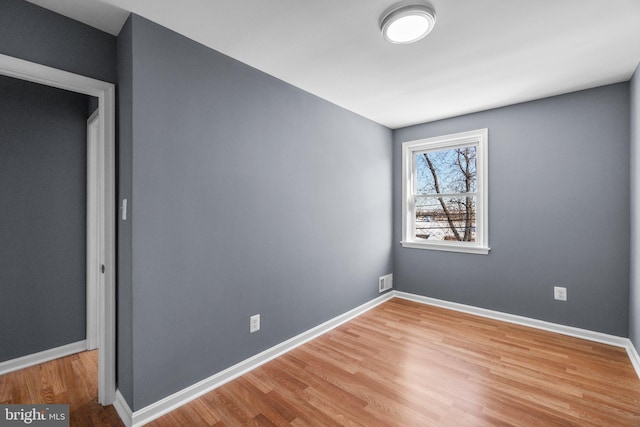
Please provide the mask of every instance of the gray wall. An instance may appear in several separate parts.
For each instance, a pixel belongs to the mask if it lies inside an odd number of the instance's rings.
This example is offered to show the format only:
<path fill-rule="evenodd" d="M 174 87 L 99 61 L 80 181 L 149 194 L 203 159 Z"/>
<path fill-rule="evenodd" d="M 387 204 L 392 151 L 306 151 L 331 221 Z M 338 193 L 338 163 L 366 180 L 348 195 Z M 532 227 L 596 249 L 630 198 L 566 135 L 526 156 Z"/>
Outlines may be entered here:
<path fill-rule="evenodd" d="M 82 75 L 114 83 L 116 78 L 116 66 L 115 37 L 84 24 L 22 0 L 0 0 L 0 53 Z"/>
<path fill-rule="evenodd" d="M 118 250 L 117 269 L 117 370 L 118 388 L 122 395 L 129 403 L 133 402 L 133 341 L 132 328 L 133 324 L 132 301 L 132 220 L 130 214 L 127 221 L 118 220 L 117 239 Z M 128 214 L 131 210 L 132 156 L 132 126 L 133 122 L 132 111 L 132 17 L 130 16 L 120 33 L 117 40 L 118 84 L 117 90 L 118 122 L 118 200 L 128 199 Z"/>
<path fill-rule="evenodd" d="M 131 198 L 132 268 L 133 400 L 125 396 L 135 411 L 143 407 L 376 297 L 378 276 L 391 272 L 391 131 L 139 17 L 132 16 L 131 29 L 121 35 L 120 53 L 129 56 L 127 43 L 131 43 L 131 64 L 122 65 L 121 79 L 130 75 L 132 172 Z M 262 314 L 262 331 L 249 335 L 249 315 Z M 129 102 L 122 92 L 128 83 L 120 80 L 121 101 Z M 123 185 L 121 196 L 129 190 Z"/>
<path fill-rule="evenodd" d="M 636 70 L 630 83 L 631 135 L 631 246 L 631 252 L 630 257 L 631 261 L 630 284 L 630 302 L 629 309 L 630 313 L 629 332 L 629 336 L 636 349 L 640 348 L 640 65 Z"/>
<path fill-rule="evenodd" d="M 0 287 L 2 294 L 0 301 L 0 362 L 12 359 L 85 339 L 85 260 L 86 142 L 87 96 L 0 76 L 0 199 Z"/>
<path fill-rule="evenodd" d="M 629 263 L 629 84 L 623 83 L 396 130 L 394 134 L 394 286 L 403 291 L 626 337 L 628 333 Z M 489 129 L 489 255 L 476 255 L 403 248 L 399 247 L 401 207 L 401 142 L 486 127 Z M 553 285 L 565 286 L 568 291 L 568 302 L 553 301 Z"/>

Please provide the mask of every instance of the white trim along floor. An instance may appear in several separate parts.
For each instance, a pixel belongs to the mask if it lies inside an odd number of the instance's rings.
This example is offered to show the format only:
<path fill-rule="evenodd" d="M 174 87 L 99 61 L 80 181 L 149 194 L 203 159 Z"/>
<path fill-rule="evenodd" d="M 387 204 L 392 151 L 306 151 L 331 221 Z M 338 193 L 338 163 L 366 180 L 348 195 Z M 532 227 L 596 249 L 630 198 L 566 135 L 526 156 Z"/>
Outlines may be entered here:
<path fill-rule="evenodd" d="M 0 363 L 0 375 L 2 375 L 18 370 L 53 360 L 73 354 L 87 350 L 87 343 L 85 339 L 84 340 L 32 354 L 17 358 L 5 361 Z"/>

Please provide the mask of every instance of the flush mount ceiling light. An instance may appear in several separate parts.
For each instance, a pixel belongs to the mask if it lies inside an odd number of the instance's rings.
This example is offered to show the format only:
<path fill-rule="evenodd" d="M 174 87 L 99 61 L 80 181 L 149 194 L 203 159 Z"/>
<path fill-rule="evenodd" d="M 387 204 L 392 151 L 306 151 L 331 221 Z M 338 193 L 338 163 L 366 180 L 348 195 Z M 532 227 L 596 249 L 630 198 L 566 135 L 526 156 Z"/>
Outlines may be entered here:
<path fill-rule="evenodd" d="M 390 42 L 396 44 L 408 44 L 413 43 L 423 38 L 431 32 L 435 24 L 436 18 L 435 11 L 430 7 L 424 4 L 397 4 L 386 10 L 380 21 L 380 28 L 385 39 Z"/>

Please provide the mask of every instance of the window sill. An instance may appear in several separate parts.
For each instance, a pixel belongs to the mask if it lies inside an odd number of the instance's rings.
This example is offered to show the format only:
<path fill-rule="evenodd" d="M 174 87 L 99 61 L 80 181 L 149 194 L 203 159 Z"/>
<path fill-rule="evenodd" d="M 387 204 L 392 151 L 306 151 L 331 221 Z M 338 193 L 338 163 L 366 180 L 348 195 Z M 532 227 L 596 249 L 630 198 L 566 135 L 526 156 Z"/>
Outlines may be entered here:
<path fill-rule="evenodd" d="M 488 254 L 491 248 L 484 246 L 471 246 L 453 243 L 430 243 L 410 241 L 400 241 L 402 247 L 407 248 L 421 249 L 454 252 L 476 254 Z"/>

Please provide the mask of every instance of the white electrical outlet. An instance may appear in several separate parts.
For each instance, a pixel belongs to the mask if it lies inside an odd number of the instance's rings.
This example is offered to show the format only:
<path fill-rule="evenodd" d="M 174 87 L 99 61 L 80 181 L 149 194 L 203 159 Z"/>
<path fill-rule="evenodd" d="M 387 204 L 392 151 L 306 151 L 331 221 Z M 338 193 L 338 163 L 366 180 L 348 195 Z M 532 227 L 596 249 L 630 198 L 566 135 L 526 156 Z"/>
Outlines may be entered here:
<path fill-rule="evenodd" d="M 563 301 L 567 301 L 567 289 L 564 287 L 556 287 L 558 286 L 554 287 L 554 299 L 557 300 Z"/>
<path fill-rule="evenodd" d="M 391 289 L 393 286 L 393 275 L 391 274 L 387 274 L 389 275 L 381 276 L 379 279 L 379 292 L 382 292 Z"/>
<path fill-rule="evenodd" d="M 256 332 L 260 330 L 260 314 L 257 314 L 250 317 L 250 333 L 252 333 Z"/>

